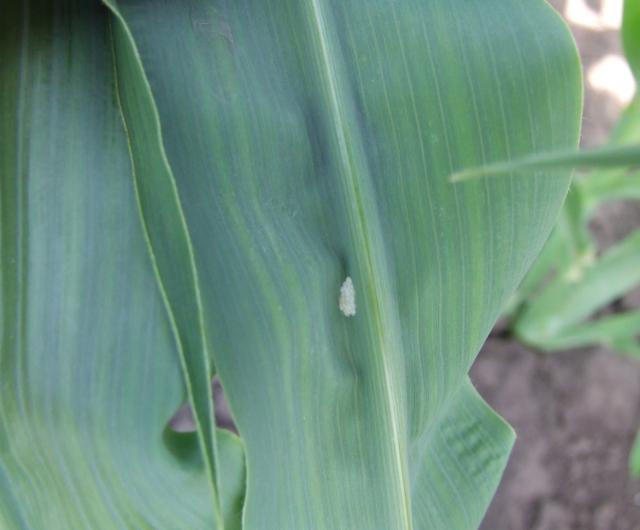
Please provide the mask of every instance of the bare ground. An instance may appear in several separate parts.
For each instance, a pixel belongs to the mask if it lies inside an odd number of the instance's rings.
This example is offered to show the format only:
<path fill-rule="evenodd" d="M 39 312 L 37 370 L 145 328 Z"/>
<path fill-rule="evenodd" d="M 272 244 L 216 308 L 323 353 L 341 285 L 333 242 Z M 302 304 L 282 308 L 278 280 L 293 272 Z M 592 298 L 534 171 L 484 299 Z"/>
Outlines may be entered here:
<path fill-rule="evenodd" d="M 518 438 L 504 478 L 482 526 L 482 530 L 638 530 L 640 526 L 640 482 L 628 478 L 627 457 L 637 428 L 640 423 L 640 363 L 623 358 L 605 349 L 586 349 L 548 355 L 531 351 L 515 341 L 490 337 L 472 371 L 472 378 L 480 392 L 515 428 Z"/>

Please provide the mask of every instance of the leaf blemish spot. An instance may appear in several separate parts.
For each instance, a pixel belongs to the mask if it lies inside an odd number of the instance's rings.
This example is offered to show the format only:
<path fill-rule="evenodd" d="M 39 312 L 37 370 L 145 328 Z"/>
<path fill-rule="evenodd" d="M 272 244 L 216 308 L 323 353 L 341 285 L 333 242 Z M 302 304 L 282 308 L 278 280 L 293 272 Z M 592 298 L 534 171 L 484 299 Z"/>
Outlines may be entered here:
<path fill-rule="evenodd" d="M 339 304 L 339 310 L 347 317 L 355 316 L 356 312 L 355 289 L 351 278 L 348 275 L 340 287 Z"/>

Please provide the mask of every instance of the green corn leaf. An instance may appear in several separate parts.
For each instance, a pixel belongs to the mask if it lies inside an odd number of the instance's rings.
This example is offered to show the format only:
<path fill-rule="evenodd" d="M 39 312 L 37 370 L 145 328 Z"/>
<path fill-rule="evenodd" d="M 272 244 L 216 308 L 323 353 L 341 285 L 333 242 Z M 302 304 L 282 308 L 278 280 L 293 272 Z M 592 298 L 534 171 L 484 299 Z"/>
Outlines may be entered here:
<path fill-rule="evenodd" d="M 502 308 L 549 235 L 569 184 L 569 171 L 452 185 L 446 177 L 459 169 L 538 152 L 576 148 L 582 99 L 578 57 L 566 27 L 545 2 L 512 0 L 360 1 L 315 0 L 215 1 L 105 1 L 101 8 L 72 2 L 12 2 L 1 22 L 2 191 L 2 373 L 12 373 L 0 390 L 0 520 L 5 528 L 314 529 L 468 530 L 477 527 L 496 488 L 513 441 L 513 431 L 483 402 L 469 383 L 467 371 Z M 215 372 L 223 383 L 241 438 L 215 430 L 208 383 Z M 197 431 L 189 435 L 170 432 L 166 422 L 185 399 L 192 405 Z M 348 276 L 353 286 L 355 309 L 339 294 Z"/>
<path fill-rule="evenodd" d="M 567 208 L 567 203 L 578 189 L 574 186 L 569 193 L 560 217 L 554 230 L 541 251 L 539 255 L 505 308 L 502 315 L 510 319 L 512 328 L 514 322 L 518 319 L 525 306 L 547 288 L 550 282 L 562 281 L 567 278 L 578 278 L 582 275 L 584 270 L 592 265 L 596 258 L 596 252 L 591 241 L 586 232 L 587 226 L 581 226 L 579 231 L 570 208 Z M 551 313 L 548 318 L 553 318 Z"/>
<path fill-rule="evenodd" d="M 121 111 L 131 159 L 135 193 L 145 235 L 154 267 L 172 325 L 185 376 L 191 407 L 195 421 L 213 497 L 214 512 L 218 526 L 223 526 L 218 490 L 221 485 L 217 475 L 217 441 L 210 384 L 212 371 L 212 360 L 208 350 L 198 276 L 194 261 L 193 251 L 174 177 L 163 146 L 161 126 L 149 86 L 129 30 L 116 7 L 110 5 L 115 17 L 111 29 L 111 34 L 117 102 Z"/>
<path fill-rule="evenodd" d="M 473 64 L 479 57 L 456 40 L 417 24 L 411 26 L 417 6 L 355 9 L 355 5 L 312 2 L 307 5 L 267 5 L 256 12 L 243 7 L 211 9 L 197 3 L 188 17 L 181 9 L 119 4 L 136 43 L 163 123 L 165 147 L 184 203 L 211 322 L 212 352 L 247 448 L 249 479 L 245 523 L 250 527 L 412 527 L 414 516 L 412 506 L 431 492 L 413 491 L 409 470 L 430 447 L 429 438 L 418 442 L 450 400 L 499 307 L 498 296 L 481 312 L 457 315 L 468 291 L 453 278 L 493 276 L 494 262 L 465 263 L 462 236 L 474 222 L 516 236 L 510 225 L 488 221 L 476 188 L 458 192 L 448 186 L 445 178 L 455 147 L 442 142 L 458 140 L 461 116 L 446 111 L 465 96 L 449 100 L 435 80 L 447 83 L 444 59 Z M 338 290 L 346 275 L 354 279 L 358 311 L 350 320 L 338 312 Z M 455 6 L 431 8 L 422 18 L 444 18 L 460 33 L 473 18 L 461 18 Z M 337 466 L 342 454 L 357 454 L 370 479 Z M 467 325 L 470 332 L 454 340 L 441 326 L 445 320 Z M 517 215 L 507 200 L 498 199 L 504 184 L 486 192 L 495 207 Z M 525 264 L 514 262 L 497 285 L 516 281 Z M 481 113 L 500 115 L 500 101 L 479 99 Z M 482 84 L 468 86 L 463 70 L 446 85 L 481 91 Z M 443 58 L 432 50 L 416 70 L 408 67 L 430 47 L 442 49 Z M 494 43 L 486 60 L 494 68 L 503 61 Z M 503 112 L 528 114 L 514 100 Z M 437 351 L 461 352 L 444 364 Z M 179 64 L 182 76 L 163 69 L 166 63 Z M 401 24 L 409 25 L 413 39 L 405 42 Z M 285 145 L 287 156 L 280 161 L 271 157 Z M 438 372 L 442 380 L 433 385 L 425 379 Z M 436 205 L 451 204 L 452 210 L 438 213 Z M 392 236 L 412 232 L 417 241 Z M 497 76 L 490 76 L 485 90 L 494 86 Z M 343 487 L 319 489 L 328 481 Z M 325 430 L 330 424 L 342 425 L 337 432 Z M 446 254 L 457 257 L 456 263 L 443 261 Z M 417 94 L 418 80 L 428 86 Z M 464 477 L 453 476 L 458 489 Z M 550 192 L 555 184 L 539 183 Z M 466 145 L 482 147 L 470 138 Z M 477 515 L 464 525 L 477 524 Z M 483 30 L 476 45 L 487 38 Z M 435 471 L 429 468 L 424 484 Z"/>
<path fill-rule="evenodd" d="M 626 315 L 619 320 L 605 322 L 601 324 L 593 323 L 585 324 L 579 334 L 582 338 L 573 337 L 577 331 L 575 327 L 584 321 L 597 310 L 629 291 L 640 283 L 640 230 L 639 229 L 612 248 L 592 265 L 579 271 L 581 277 L 565 275 L 552 282 L 536 297 L 528 303 L 514 324 L 514 329 L 517 335 L 528 343 L 549 351 L 560 348 L 588 344 L 587 337 L 603 336 L 602 342 L 610 342 L 611 332 L 606 330 L 613 325 L 617 335 L 624 334 L 633 335 L 637 333 L 637 318 L 634 314 Z M 590 326 L 596 327 L 590 332 L 586 329 Z"/>
<path fill-rule="evenodd" d="M 631 452 L 629 461 L 631 474 L 635 477 L 640 477 L 640 432 L 636 436 Z"/>
<path fill-rule="evenodd" d="M 556 169 L 581 169 L 635 167 L 640 166 L 640 145 L 635 145 L 609 146 L 579 151 L 551 151 L 546 153 L 529 155 L 504 162 L 469 168 L 458 171 L 450 176 L 451 182 L 458 182 L 476 179 L 483 177 L 503 176 L 516 173 L 528 173 Z"/>
<path fill-rule="evenodd" d="M 566 169 L 600 170 L 589 175 L 584 180 L 586 187 L 594 187 L 593 200 L 613 198 L 637 197 L 640 180 L 638 170 L 640 163 L 640 96 L 636 96 L 626 109 L 611 135 L 607 145 L 597 148 L 578 151 L 552 151 L 532 154 L 510 160 L 473 167 L 468 167 L 452 174 L 449 179 L 454 183 L 486 177 L 495 177 L 513 174 L 527 174 L 561 168 Z"/>
<path fill-rule="evenodd" d="M 543 153 L 536 153 L 474 167 L 471 166 L 454 172 L 450 177 L 451 182 L 458 182 L 491 176 L 502 176 L 515 173 L 528 173 L 562 168 L 575 169 L 617 169 L 618 171 L 601 172 L 596 179 L 590 179 L 598 189 L 609 195 L 620 196 L 621 193 L 635 197 L 638 192 L 638 175 L 631 178 L 628 169 L 640 167 L 640 132 L 638 116 L 640 109 L 640 98 L 636 97 L 624 114 L 616 128 L 612 134 L 608 145 L 596 149 L 577 151 L 560 151 L 556 150 Z M 640 3 L 636 0 L 625 0 L 623 22 L 621 31 L 624 50 L 629 64 L 636 77 L 640 82 Z M 598 179 L 606 182 L 598 183 Z"/>
<path fill-rule="evenodd" d="M 636 0 L 625 0 L 622 29 L 622 39 L 624 48 L 628 62 L 637 80 L 640 80 L 640 3 Z"/>
<path fill-rule="evenodd" d="M 138 216 L 126 139 L 116 99 L 108 19 L 105 11 L 55 4 L 14 2 L 3 12 L 0 90 L 2 120 L 0 152 L 1 172 L 2 329 L 0 422 L 0 525 L 3 529 L 192 528 L 212 526 L 213 514 L 211 498 L 195 436 L 174 434 L 165 428 L 172 413 L 184 399 L 186 391 L 172 330 L 155 277 Z M 236 518 L 244 491 L 242 444 L 236 437 L 222 433 L 219 446 L 227 479 L 222 503 L 230 521 Z"/>
<path fill-rule="evenodd" d="M 592 322 L 570 325 L 560 331 L 552 338 L 544 341 L 544 348 L 557 350 L 582 347 L 599 344 L 608 346 L 617 352 L 632 357 L 638 357 L 640 353 L 640 341 L 637 334 L 640 329 L 640 312 L 633 311 L 600 318 Z"/>
<path fill-rule="evenodd" d="M 622 199 L 640 199 L 640 169 L 630 171 L 628 167 L 620 167 L 611 169 L 598 171 L 583 176 L 577 181 L 583 197 L 583 210 L 585 218 L 599 205 L 606 201 Z M 623 113 L 608 141 L 608 145 L 617 145 L 640 144 L 640 96 L 637 95 Z"/>

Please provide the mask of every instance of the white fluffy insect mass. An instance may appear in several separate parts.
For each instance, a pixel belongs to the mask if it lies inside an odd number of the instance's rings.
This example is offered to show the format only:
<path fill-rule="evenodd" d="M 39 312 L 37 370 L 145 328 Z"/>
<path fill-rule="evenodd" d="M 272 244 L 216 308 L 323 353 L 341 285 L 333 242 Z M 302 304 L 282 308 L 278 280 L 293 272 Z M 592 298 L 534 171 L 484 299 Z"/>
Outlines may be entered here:
<path fill-rule="evenodd" d="M 348 276 L 341 285 L 339 299 L 339 309 L 346 317 L 354 316 L 356 313 L 356 308 L 355 291 L 352 279 Z"/>

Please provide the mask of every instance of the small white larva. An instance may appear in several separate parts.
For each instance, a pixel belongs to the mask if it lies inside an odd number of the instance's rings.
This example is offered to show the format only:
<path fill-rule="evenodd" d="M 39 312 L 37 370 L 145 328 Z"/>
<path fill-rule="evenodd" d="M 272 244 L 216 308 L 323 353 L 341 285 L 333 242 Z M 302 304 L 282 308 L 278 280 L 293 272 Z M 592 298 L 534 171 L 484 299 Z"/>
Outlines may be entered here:
<path fill-rule="evenodd" d="M 340 287 L 339 304 L 339 310 L 347 317 L 353 316 L 356 314 L 356 310 L 355 289 L 351 278 L 348 275 Z"/>

